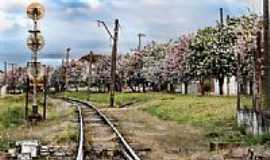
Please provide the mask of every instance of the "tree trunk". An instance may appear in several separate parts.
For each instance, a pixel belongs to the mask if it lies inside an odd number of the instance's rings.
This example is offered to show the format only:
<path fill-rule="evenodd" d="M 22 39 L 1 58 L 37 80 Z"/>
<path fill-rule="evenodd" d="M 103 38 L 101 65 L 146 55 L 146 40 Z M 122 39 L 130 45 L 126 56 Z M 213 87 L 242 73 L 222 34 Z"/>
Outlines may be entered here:
<path fill-rule="evenodd" d="M 200 80 L 200 84 L 201 94 L 203 97 L 205 95 L 204 86 L 204 80 Z"/>
<path fill-rule="evenodd" d="M 187 95 L 188 93 L 188 82 L 184 82 L 184 94 Z"/>
<path fill-rule="evenodd" d="M 128 85 L 129 87 L 132 91 L 132 92 L 136 92 L 136 91 L 131 84 Z"/>
<path fill-rule="evenodd" d="M 219 80 L 219 92 L 221 96 L 224 95 L 223 89 L 224 81 L 224 77 L 220 77 L 222 78 L 219 78 L 218 82 Z"/>
<path fill-rule="evenodd" d="M 230 93 L 230 77 L 227 77 L 227 94 L 229 97 Z"/>
<path fill-rule="evenodd" d="M 175 93 L 175 87 L 172 83 L 171 86 L 171 93 Z"/>
<path fill-rule="evenodd" d="M 249 95 L 253 95 L 253 82 L 254 81 L 250 80 L 249 85 Z"/>
<path fill-rule="evenodd" d="M 143 91 L 145 94 L 146 91 L 145 86 L 145 82 L 142 83 L 143 87 Z"/>
<path fill-rule="evenodd" d="M 119 84 L 119 91 L 122 92 L 122 86 L 123 86 L 121 81 Z"/>
<path fill-rule="evenodd" d="M 76 87 L 76 92 L 79 92 L 79 88 L 77 84 Z"/>

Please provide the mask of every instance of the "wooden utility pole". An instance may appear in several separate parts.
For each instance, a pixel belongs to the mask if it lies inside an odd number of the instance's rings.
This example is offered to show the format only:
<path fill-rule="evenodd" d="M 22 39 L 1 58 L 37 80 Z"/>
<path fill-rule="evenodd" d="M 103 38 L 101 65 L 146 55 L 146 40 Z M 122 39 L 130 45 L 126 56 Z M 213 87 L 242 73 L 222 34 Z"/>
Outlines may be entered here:
<path fill-rule="evenodd" d="M 219 85 L 219 92 L 220 96 L 223 96 L 224 95 L 223 88 L 224 81 L 225 77 L 221 76 L 223 77 L 219 77 L 218 79 Z M 224 19 L 223 12 L 223 8 L 220 8 L 220 28 L 219 29 L 221 33 L 223 28 L 224 26 Z M 219 39 L 221 42 L 220 36 Z"/>
<path fill-rule="evenodd" d="M 11 65 L 12 69 L 12 71 L 11 69 L 12 75 L 11 86 L 13 94 L 15 94 L 16 85 L 15 84 L 15 68 L 16 64 L 15 63 L 11 63 L 8 65 Z"/>
<path fill-rule="evenodd" d="M 7 67 L 8 64 L 6 60 L 4 63 L 4 85 L 7 85 L 7 69 L 8 65 Z"/>
<path fill-rule="evenodd" d="M 115 21 L 115 26 L 113 40 L 112 56 L 112 60 L 111 65 L 112 66 L 111 71 L 111 79 L 110 100 L 110 106 L 113 107 L 114 107 L 114 101 L 116 80 L 116 66 L 117 50 L 118 37 L 119 31 L 119 21 L 117 18 Z"/>
<path fill-rule="evenodd" d="M 116 81 L 116 65 L 117 51 L 117 47 L 119 32 L 119 21 L 117 18 L 115 21 L 114 35 L 112 35 L 112 34 L 107 26 L 104 21 L 102 21 L 98 20 L 98 24 L 102 24 L 105 28 L 110 37 L 113 41 L 112 53 L 111 68 L 111 75 L 110 92 L 110 106 L 113 107 L 114 107 L 114 100 Z"/>
<path fill-rule="evenodd" d="M 138 51 L 141 51 L 142 41 L 142 37 L 146 37 L 146 35 L 142 33 L 139 33 L 138 36 L 139 42 L 138 47 Z"/>
<path fill-rule="evenodd" d="M 43 120 L 46 120 L 47 119 L 47 115 L 48 99 L 48 81 L 49 71 L 49 67 L 46 67 L 45 65 L 46 70 L 45 68 L 44 83 L 44 95 L 43 110 Z"/>
<path fill-rule="evenodd" d="M 237 111 L 240 111 L 241 108 L 240 103 L 240 68 L 241 58 L 240 60 L 241 56 L 240 58 L 240 53 L 237 53 L 237 78 L 236 76 L 237 82 L 237 98 L 236 107 Z"/>
<path fill-rule="evenodd" d="M 267 110 L 270 106 L 270 58 L 270 48 L 269 41 L 270 37 L 269 28 L 269 0 L 263 0 L 263 13 L 264 23 L 263 21 L 264 29 L 264 53 L 263 60 L 264 58 L 263 67 L 263 96 L 262 94 L 263 102 L 263 107 L 267 108 Z"/>
<path fill-rule="evenodd" d="M 69 76 L 68 78 L 69 74 L 69 68 L 70 70 L 69 66 L 70 68 L 69 64 L 70 54 L 71 49 L 69 48 L 67 48 L 66 51 L 66 57 L 65 72 L 65 90 L 68 90 L 69 86 L 68 82 L 69 80 L 68 81 Z"/>
<path fill-rule="evenodd" d="M 89 67 L 88 82 L 88 91 L 90 94 L 91 90 L 92 76 L 92 69 L 94 58 L 93 52 L 91 51 L 90 50 L 90 54 L 89 57 L 90 55 L 89 62 Z"/>
<path fill-rule="evenodd" d="M 262 77 L 261 73 L 262 73 L 261 69 L 262 65 L 261 61 L 262 57 L 262 46 L 261 44 L 262 40 L 261 31 L 258 31 L 257 34 L 257 50 L 255 54 L 255 79 L 256 87 L 254 91 L 255 91 L 255 105 L 256 111 L 260 111 L 261 109 L 261 97 L 262 81 Z"/>
<path fill-rule="evenodd" d="M 26 90 L 25 105 L 25 120 L 28 121 L 28 114 L 29 110 L 28 112 L 29 108 L 28 110 L 29 98 L 29 89 L 30 91 L 29 87 L 30 89 L 29 85 L 30 81 L 28 76 L 27 75 L 26 86 Z"/>
<path fill-rule="evenodd" d="M 223 27 L 224 24 L 224 19 L 223 8 L 220 8 L 220 22 Z"/>
<path fill-rule="evenodd" d="M 228 14 L 226 18 L 227 22 L 227 25 L 228 23 L 231 18 L 229 14 Z"/>

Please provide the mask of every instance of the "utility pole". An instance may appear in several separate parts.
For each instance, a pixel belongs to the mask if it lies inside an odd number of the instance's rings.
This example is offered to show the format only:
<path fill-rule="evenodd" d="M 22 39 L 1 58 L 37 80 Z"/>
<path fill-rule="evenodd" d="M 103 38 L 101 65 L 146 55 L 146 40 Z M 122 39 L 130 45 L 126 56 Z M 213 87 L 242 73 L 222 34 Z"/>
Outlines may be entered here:
<path fill-rule="evenodd" d="M 92 69 L 94 58 L 93 52 L 91 51 L 90 50 L 90 54 L 89 57 L 90 55 L 89 63 L 89 67 L 88 82 L 88 91 L 90 94 L 91 90 L 92 76 Z"/>
<path fill-rule="evenodd" d="M 69 65 L 70 53 L 71 49 L 69 48 L 67 48 L 66 51 L 66 57 L 65 72 L 65 90 L 68 90 L 69 88 L 69 78 L 68 80 L 69 76 L 68 78 L 69 74 L 69 69 L 70 69 Z"/>
<path fill-rule="evenodd" d="M 102 24 L 105 28 L 111 39 L 113 39 L 112 55 L 111 68 L 111 76 L 110 93 L 110 106 L 113 107 L 114 107 L 114 97 L 115 93 L 116 71 L 116 63 L 117 51 L 117 47 L 119 32 L 119 21 L 117 18 L 115 21 L 114 35 L 112 35 L 112 34 L 108 28 L 104 21 L 98 21 L 98 24 Z"/>
<path fill-rule="evenodd" d="M 139 33 L 138 36 L 139 42 L 138 49 L 139 53 L 141 51 L 142 41 L 142 37 L 146 37 L 146 35 L 142 33 Z"/>
<path fill-rule="evenodd" d="M 28 113 L 29 111 L 28 112 L 29 108 L 28 110 L 29 98 L 29 89 L 30 91 L 29 87 L 30 89 L 29 85 L 30 81 L 28 76 L 27 75 L 26 82 L 26 93 L 25 97 L 26 95 L 25 100 L 25 119 L 27 122 L 28 118 Z"/>
<path fill-rule="evenodd" d="M 138 35 L 139 43 L 138 48 L 138 52 L 141 52 L 142 41 L 142 37 L 146 37 L 146 34 L 140 33 Z M 141 62 L 137 69 L 140 71 L 143 69 L 143 62 Z M 142 84 L 143 92 L 145 92 L 145 85 L 143 81 Z M 140 92 L 140 87 L 139 90 Z"/>
<path fill-rule="evenodd" d="M 263 107 L 267 108 L 267 110 L 270 106 L 270 59 L 269 61 L 270 55 L 270 46 L 269 42 L 270 38 L 269 25 L 269 0 L 263 0 L 263 13 L 264 23 L 263 21 L 264 29 L 264 55 L 263 60 L 264 58 L 263 73 L 263 96 L 262 94 L 263 102 Z"/>
<path fill-rule="evenodd" d="M 223 8 L 220 8 L 220 22 L 223 27 L 224 24 L 224 19 Z"/>
<path fill-rule="evenodd" d="M 229 14 L 226 16 L 226 18 L 227 22 L 229 22 L 229 21 L 231 18 Z M 228 24 L 228 23 L 227 23 L 227 24 Z"/>
<path fill-rule="evenodd" d="M 6 60 L 4 63 L 4 85 L 7 85 L 7 69 L 8 65 L 7 67 L 8 63 Z"/>
<path fill-rule="evenodd" d="M 10 64 L 12 68 L 11 73 L 12 77 L 11 80 L 12 78 L 11 82 L 11 86 L 13 94 L 15 93 L 15 87 L 16 89 L 15 84 L 15 69 L 16 63 L 9 63 L 9 66 Z"/>
<path fill-rule="evenodd" d="M 49 77 L 48 79 L 49 73 L 49 67 L 46 67 L 45 65 L 45 69 L 44 82 L 44 96 L 43 111 L 43 120 L 46 120 L 47 119 L 47 115 L 48 99 L 48 83 Z"/>
<path fill-rule="evenodd" d="M 224 26 L 224 19 L 223 8 L 220 8 L 220 25 L 219 30 L 221 33 Z M 222 83 L 219 79 L 219 92 L 220 96 L 223 96 L 224 94 L 223 89 L 221 83 Z M 222 81 L 224 82 L 225 77 L 221 77 L 223 78 Z M 221 41 L 220 37 L 219 36 L 219 41 Z M 227 80 L 229 79 L 228 77 Z"/>
<path fill-rule="evenodd" d="M 116 18 L 115 23 L 114 36 L 113 40 L 112 57 L 112 65 L 111 74 L 112 80 L 110 92 L 110 106 L 113 107 L 114 107 L 114 100 L 115 90 L 116 74 L 116 64 L 117 50 L 117 46 L 119 30 L 119 20 L 117 19 Z"/>
<path fill-rule="evenodd" d="M 257 50 L 254 57 L 255 57 L 255 83 L 256 83 L 254 92 L 255 94 L 255 106 L 256 111 L 260 111 L 261 109 L 261 97 L 262 81 L 261 69 L 262 65 L 261 59 L 262 53 L 262 46 L 261 41 L 262 43 L 262 38 L 261 31 L 258 31 L 257 34 Z"/>
<path fill-rule="evenodd" d="M 240 58 L 240 53 L 237 53 L 237 78 L 236 76 L 237 82 L 237 98 L 236 107 L 237 111 L 240 111 L 241 108 L 240 103 L 240 68 L 241 58 L 240 60 L 241 56 Z"/>

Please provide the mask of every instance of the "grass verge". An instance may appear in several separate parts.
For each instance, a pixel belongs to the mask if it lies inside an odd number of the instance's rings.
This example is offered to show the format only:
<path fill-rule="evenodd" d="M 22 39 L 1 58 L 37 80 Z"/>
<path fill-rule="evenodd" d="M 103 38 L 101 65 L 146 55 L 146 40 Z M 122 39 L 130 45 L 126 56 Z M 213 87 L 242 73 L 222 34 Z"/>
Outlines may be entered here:
<path fill-rule="evenodd" d="M 35 139 L 40 140 L 43 144 L 56 145 L 76 145 L 77 140 L 78 132 L 77 124 L 73 122 L 76 116 L 75 109 L 66 104 L 59 100 L 55 100 L 49 99 L 47 113 L 47 120 L 39 123 L 35 125 L 31 125 L 27 123 L 24 119 L 24 96 L 9 96 L 4 98 L 0 98 L 0 151 L 3 151 L 12 146 L 15 141 L 27 139 Z M 42 102 L 40 98 L 39 103 L 39 110 L 42 114 Z M 31 114 L 31 108 L 29 105 L 30 112 Z"/>
<path fill-rule="evenodd" d="M 175 94 L 159 93 L 117 93 L 115 97 L 115 102 L 118 107 L 122 105 L 130 103 L 153 116 L 157 117 L 162 120 L 167 121 L 174 121 L 180 124 L 191 125 L 191 126 L 199 128 L 206 139 L 210 141 L 216 141 L 247 144 L 255 144 L 262 143 L 261 138 L 255 138 L 252 140 L 249 136 L 244 134 L 241 129 L 237 127 L 236 122 L 236 97 L 230 97 L 200 96 L 187 96 Z M 85 100 L 89 100 L 100 106 L 107 106 L 109 99 L 109 95 L 101 93 L 96 94 L 90 94 L 87 92 L 66 92 L 65 96 L 73 97 Z M 242 104 L 249 107 L 251 103 L 251 98 L 247 97 L 241 97 Z"/>

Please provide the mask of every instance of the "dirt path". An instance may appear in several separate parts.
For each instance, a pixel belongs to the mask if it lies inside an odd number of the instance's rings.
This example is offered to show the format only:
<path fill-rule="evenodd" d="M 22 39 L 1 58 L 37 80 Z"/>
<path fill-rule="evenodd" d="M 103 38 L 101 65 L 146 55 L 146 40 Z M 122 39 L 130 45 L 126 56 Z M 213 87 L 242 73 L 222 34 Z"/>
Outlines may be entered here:
<path fill-rule="evenodd" d="M 208 146 L 208 142 L 203 139 L 205 139 L 202 134 L 202 131 L 189 125 L 180 125 L 174 122 L 170 122 L 162 121 L 138 109 L 104 109 L 103 111 L 118 121 L 118 126 L 122 132 L 129 142 L 133 142 L 138 143 L 146 148 L 151 148 L 151 152 L 147 153 L 146 159 L 150 159 L 169 160 L 195 159 L 196 155 L 201 155 L 207 152 Z"/>

